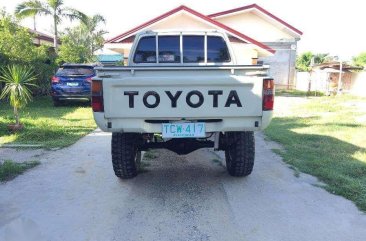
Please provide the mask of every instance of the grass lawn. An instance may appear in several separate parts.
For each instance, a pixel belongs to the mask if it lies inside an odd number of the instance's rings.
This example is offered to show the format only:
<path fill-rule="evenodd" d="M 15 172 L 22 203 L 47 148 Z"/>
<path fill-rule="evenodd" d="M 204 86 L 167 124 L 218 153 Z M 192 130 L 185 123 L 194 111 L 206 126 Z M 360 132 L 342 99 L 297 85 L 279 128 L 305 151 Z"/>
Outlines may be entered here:
<path fill-rule="evenodd" d="M 275 150 L 282 156 L 285 161 L 293 166 L 300 171 L 316 176 L 322 181 L 327 184 L 326 189 L 332 193 L 341 195 L 355 202 L 361 210 L 366 211 L 366 98 L 360 98 L 348 96 L 339 96 L 335 97 L 315 97 L 309 98 L 308 102 L 294 108 L 285 115 L 275 116 L 270 126 L 266 129 L 265 134 L 271 139 L 283 145 L 284 150 Z"/>
<path fill-rule="evenodd" d="M 6 162 L 0 163 L 0 182 L 3 182 L 8 181 L 13 179 L 17 176 L 23 173 L 27 170 L 32 168 L 40 164 L 40 162 L 36 161 L 30 161 L 19 163 L 9 160 L 4 161 Z"/>
<path fill-rule="evenodd" d="M 43 148 L 48 148 L 65 147 L 74 143 L 79 139 L 89 133 L 96 128 L 91 109 L 86 103 L 72 102 L 68 103 L 64 106 L 60 107 L 54 107 L 50 97 L 38 97 L 26 107 L 20 111 L 20 118 L 21 122 L 25 127 L 23 130 L 17 133 L 12 133 L 7 129 L 7 125 L 14 122 L 12 109 L 8 103 L 0 102 L 0 146 L 3 144 L 23 144 L 42 145 Z"/>
<path fill-rule="evenodd" d="M 324 94 L 320 92 L 316 91 L 310 91 L 310 92 L 298 90 L 294 90 L 280 89 L 276 89 L 275 94 L 276 92 L 276 96 L 295 96 L 299 97 L 312 96 L 323 96 Z"/>

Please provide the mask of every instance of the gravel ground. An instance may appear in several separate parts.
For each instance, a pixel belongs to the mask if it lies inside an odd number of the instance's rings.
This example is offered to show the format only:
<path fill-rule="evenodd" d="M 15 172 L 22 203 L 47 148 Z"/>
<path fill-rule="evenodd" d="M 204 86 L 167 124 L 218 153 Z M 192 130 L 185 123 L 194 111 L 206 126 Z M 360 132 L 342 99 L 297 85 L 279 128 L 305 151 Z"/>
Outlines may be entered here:
<path fill-rule="evenodd" d="M 41 156 L 41 165 L 5 184 L 0 184 L 0 241 L 85 240 L 121 240 L 125 241 L 150 240 L 217 240 L 284 241 L 315 240 L 364 241 L 366 236 L 366 216 L 356 208 L 353 203 L 341 197 L 333 195 L 315 185 L 321 184 L 313 177 L 301 174 L 299 178 L 271 150 L 272 144 L 265 141 L 261 133 L 256 134 L 256 162 L 254 172 L 248 178 L 235 178 L 228 176 L 225 169 L 222 154 L 203 149 L 185 156 L 179 156 L 171 152 L 163 150 L 157 152 L 158 158 L 144 161 L 144 170 L 136 179 L 121 181 L 115 177 L 112 170 L 110 152 L 110 134 L 96 131 L 69 148 L 47 153 Z"/>
<path fill-rule="evenodd" d="M 34 161 L 40 160 L 43 156 L 50 152 L 49 151 L 42 149 L 29 149 L 5 148 L 0 148 L 0 163 L 4 162 L 6 160 L 10 160 L 15 162 Z"/>

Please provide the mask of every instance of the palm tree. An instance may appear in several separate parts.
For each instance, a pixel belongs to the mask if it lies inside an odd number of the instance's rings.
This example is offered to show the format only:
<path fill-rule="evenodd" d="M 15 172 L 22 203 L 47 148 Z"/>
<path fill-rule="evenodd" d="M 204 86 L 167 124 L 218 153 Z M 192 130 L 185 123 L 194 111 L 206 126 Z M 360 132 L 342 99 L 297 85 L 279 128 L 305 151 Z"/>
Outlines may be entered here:
<path fill-rule="evenodd" d="M 36 15 L 38 14 L 38 10 L 42 9 L 42 7 L 43 7 L 41 2 L 37 0 L 35 0 L 33 1 L 25 2 L 18 5 L 17 6 L 15 12 L 16 16 L 20 17 L 21 18 L 28 17 L 32 17 L 33 19 L 33 30 L 36 30 Z M 22 11 L 24 13 L 20 14 L 18 14 Z M 24 9 L 27 9 L 27 11 L 24 11 Z"/>
<path fill-rule="evenodd" d="M 321 64 L 330 60 L 331 60 L 331 59 L 328 53 L 320 53 L 316 54 L 313 56 L 314 60 L 314 64 Z"/>
<path fill-rule="evenodd" d="M 82 21 L 86 21 L 86 15 L 79 11 L 75 9 L 64 6 L 64 0 L 48 0 L 44 3 L 37 0 L 30 0 L 19 4 L 16 8 L 15 15 L 20 18 L 33 17 L 37 15 L 52 16 L 53 20 L 54 34 L 54 46 L 56 53 L 58 48 L 58 26 L 62 21 L 63 18 L 66 18 L 72 21 L 73 20 L 78 19 Z"/>
<path fill-rule="evenodd" d="M 26 105 L 30 101 L 32 100 L 32 95 L 29 87 L 37 85 L 32 83 L 36 78 L 32 69 L 24 66 L 17 65 L 14 65 L 1 68 L 0 71 L 2 74 L 0 77 L 0 82 L 4 82 L 5 85 L 0 96 L 0 99 L 8 98 L 10 104 L 14 110 L 14 116 L 16 121 L 16 125 L 20 127 L 19 114 L 18 110 Z"/>
<path fill-rule="evenodd" d="M 100 49 L 104 42 L 104 40 L 103 35 L 107 33 L 107 32 L 101 29 L 98 29 L 99 24 L 103 23 L 103 25 L 106 21 L 104 17 L 98 14 L 97 14 L 90 17 L 88 16 L 82 24 L 85 28 L 88 33 L 89 33 L 90 49 L 89 49 L 92 56 L 96 50 Z"/>

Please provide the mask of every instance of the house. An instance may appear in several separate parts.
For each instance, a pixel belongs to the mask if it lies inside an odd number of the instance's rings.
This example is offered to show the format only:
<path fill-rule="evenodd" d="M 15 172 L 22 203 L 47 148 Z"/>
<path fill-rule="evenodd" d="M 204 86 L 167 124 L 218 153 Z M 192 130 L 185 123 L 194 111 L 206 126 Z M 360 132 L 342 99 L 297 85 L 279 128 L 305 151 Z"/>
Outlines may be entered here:
<path fill-rule="evenodd" d="M 54 37 L 38 31 L 32 29 L 28 29 L 29 32 L 34 35 L 33 42 L 36 46 L 44 45 L 53 46 L 54 42 Z M 58 44 L 61 44 L 61 42 L 58 38 Z"/>
<path fill-rule="evenodd" d="M 96 61 L 104 66 L 112 66 L 121 65 L 123 62 L 123 55 L 117 52 L 104 48 L 103 48 L 95 51 L 94 54 L 98 60 Z"/>
<path fill-rule="evenodd" d="M 334 61 L 330 61 L 325 63 L 314 65 L 310 73 L 306 72 L 297 72 L 296 89 L 298 90 L 305 91 L 309 90 L 322 92 L 326 94 L 334 94 L 340 91 L 343 93 L 348 93 L 361 96 L 366 96 L 364 90 L 366 86 L 366 73 L 360 71 L 364 68 L 360 67 L 351 65 L 345 62 Z"/>
<path fill-rule="evenodd" d="M 184 30 L 198 29 L 202 30 L 213 29 L 222 31 L 227 34 L 237 56 L 237 60 L 239 64 L 250 64 L 258 62 L 271 65 L 270 75 L 274 77 L 277 87 L 292 87 L 294 83 L 295 66 L 297 43 L 301 39 L 302 32 L 269 12 L 256 4 L 246 6 L 208 15 L 203 14 L 183 5 L 176 8 L 112 38 L 106 41 L 105 47 L 116 52 L 120 53 L 127 58 L 135 36 L 140 31 L 171 29 L 186 29 Z"/>
<path fill-rule="evenodd" d="M 121 54 L 109 54 L 105 55 L 97 55 L 97 61 L 103 65 L 106 66 L 113 66 L 117 65 L 123 61 L 123 55 Z"/>

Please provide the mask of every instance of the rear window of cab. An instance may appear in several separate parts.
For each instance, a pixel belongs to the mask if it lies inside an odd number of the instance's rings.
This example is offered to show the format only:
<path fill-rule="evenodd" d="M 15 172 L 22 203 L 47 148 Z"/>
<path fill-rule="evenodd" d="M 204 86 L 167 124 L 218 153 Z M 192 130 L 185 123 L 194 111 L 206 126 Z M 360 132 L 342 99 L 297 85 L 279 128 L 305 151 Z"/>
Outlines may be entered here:
<path fill-rule="evenodd" d="M 181 39 L 179 35 L 165 35 L 159 36 L 147 36 L 140 38 L 139 42 L 135 51 L 135 54 L 133 59 L 134 63 L 205 63 L 205 52 L 207 55 L 207 63 L 231 62 L 229 51 L 225 41 L 221 36 L 207 36 L 207 48 L 205 48 L 205 36 L 199 35 L 183 35 Z M 180 48 L 181 44 L 180 42 L 182 38 L 182 52 Z"/>

